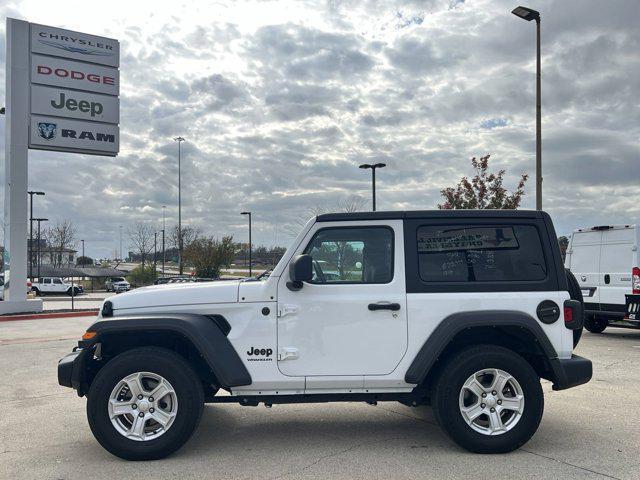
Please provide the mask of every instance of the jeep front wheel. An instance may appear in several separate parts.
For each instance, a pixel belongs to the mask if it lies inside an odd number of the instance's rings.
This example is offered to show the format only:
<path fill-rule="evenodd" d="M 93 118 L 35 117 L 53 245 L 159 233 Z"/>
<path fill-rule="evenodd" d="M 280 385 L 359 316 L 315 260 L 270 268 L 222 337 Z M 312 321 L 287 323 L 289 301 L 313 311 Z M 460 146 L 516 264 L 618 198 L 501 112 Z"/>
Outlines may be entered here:
<path fill-rule="evenodd" d="M 536 431 L 542 418 L 544 400 L 539 378 L 529 363 L 513 351 L 494 345 L 482 345 L 461 351 L 444 366 L 434 385 L 432 403 L 436 419 L 449 436 L 463 448 L 476 453 L 502 453 L 514 450 L 526 443 Z"/>
<path fill-rule="evenodd" d="M 118 457 L 129 460 L 147 460 L 163 458 L 177 450 L 190 438 L 200 419 L 204 403 L 202 384 L 192 369 L 183 358 L 170 350 L 154 347 L 141 347 L 120 354 L 106 364 L 99 372 L 93 382 L 88 394 L 87 413 L 90 427 L 95 437 L 104 448 Z"/>

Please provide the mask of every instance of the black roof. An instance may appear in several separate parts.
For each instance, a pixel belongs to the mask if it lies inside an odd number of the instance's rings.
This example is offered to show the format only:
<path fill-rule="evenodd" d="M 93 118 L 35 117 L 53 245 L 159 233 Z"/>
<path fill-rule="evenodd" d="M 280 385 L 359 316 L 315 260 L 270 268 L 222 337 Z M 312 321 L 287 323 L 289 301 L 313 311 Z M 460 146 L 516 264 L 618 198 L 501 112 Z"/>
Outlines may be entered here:
<path fill-rule="evenodd" d="M 544 212 L 532 210 L 470 210 L 448 209 L 446 210 L 428 210 L 406 211 L 387 211 L 365 212 L 335 213 L 330 213 L 318 215 L 315 219 L 319 222 L 361 220 L 384 220 L 403 219 L 426 218 L 527 218 L 532 219 L 539 218 L 543 218 Z"/>

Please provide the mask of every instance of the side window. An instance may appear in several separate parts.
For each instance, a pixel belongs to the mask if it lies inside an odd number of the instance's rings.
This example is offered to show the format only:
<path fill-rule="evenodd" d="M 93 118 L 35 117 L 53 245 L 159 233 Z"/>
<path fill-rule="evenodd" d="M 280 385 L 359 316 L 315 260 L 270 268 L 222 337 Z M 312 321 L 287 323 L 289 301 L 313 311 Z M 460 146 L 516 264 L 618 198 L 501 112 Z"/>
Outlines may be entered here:
<path fill-rule="evenodd" d="M 322 229 L 317 232 L 305 250 L 313 259 L 314 274 L 312 283 L 324 284 L 347 283 L 390 283 L 393 278 L 393 247 L 394 235 L 392 229 L 385 227 L 343 227 Z"/>
<path fill-rule="evenodd" d="M 50 278 L 45 278 L 44 281 L 45 284 L 51 284 L 52 282 Z"/>
<path fill-rule="evenodd" d="M 515 225 L 511 226 L 425 226 L 417 228 L 417 243 L 420 278 L 426 282 L 489 282 L 534 281 L 544 280 L 547 275 L 546 265 L 542 246 L 537 228 L 531 225 Z"/>
<path fill-rule="evenodd" d="M 53 281 L 54 284 L 62 284 L 62 281 L 58 278 L 54 278 Z"/>

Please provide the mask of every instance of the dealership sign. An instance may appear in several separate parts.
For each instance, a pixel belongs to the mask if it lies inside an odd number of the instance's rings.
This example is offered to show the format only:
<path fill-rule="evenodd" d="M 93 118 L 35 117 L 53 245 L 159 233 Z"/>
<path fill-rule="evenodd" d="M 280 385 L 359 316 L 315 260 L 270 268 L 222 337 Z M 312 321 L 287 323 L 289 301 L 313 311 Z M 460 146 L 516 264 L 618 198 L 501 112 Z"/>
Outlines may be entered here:
<path fill-rule="evenodd" d="M 119 72 L 120 48 L 118 40 L 26 22 L 22 20 L 6 18 L 5 93 L 5 126 L 4 268 L 5 272 L 4 301 L 0 303 L 0 313 L 42 311 L 42 301 L 27 299 L 28 260 L 27 255 L 28 221 L 27 201 L 29 149 L 34 149 L 115 157 L 119 151 L 119 101 L 120 81 Z"/>
<path fill-rule="evenodd" d="M 119 143 L 119 44 L 117 40 L 36 24 L 30 24 L 29 46 L 30 66 L 30 103 L 29 148 L 113 156 L 117 155 Z"/>

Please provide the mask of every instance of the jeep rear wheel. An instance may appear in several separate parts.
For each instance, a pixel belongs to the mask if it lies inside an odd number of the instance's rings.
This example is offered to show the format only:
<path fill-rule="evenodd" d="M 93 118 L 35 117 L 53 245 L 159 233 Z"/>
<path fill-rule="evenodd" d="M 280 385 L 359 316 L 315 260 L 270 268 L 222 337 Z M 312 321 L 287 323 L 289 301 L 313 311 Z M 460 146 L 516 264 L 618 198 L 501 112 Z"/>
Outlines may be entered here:
<path fill-rule="evenodd" d="M 542 390 L 538 376 L 526 360 L 512 351 L 498 346 L 483 345 L 463 350 L 445 364 L 434 385 L 432 401 L 435 416 L 439 424 L 454 441 L 467 450 L 477 453 L 503 453 L 517 449 L 529 440 L 537 429 L 542 417 L 544 402 Z"/>
<path fill-rule="evenodd" d="M 95 437 L 104 448 L 116 456 L 130 460 L 147 460 L 163 458 L 177 450 L 190 438 L 200 419 L 204 403 L 202 384 L 192 369 L 184 359 L 172 351 L 155 347 L 141 347 L 120 354 L 106 364 L 99 372 L 92 384 L 88 395 L 87 412 L 90 427 Z"/>

